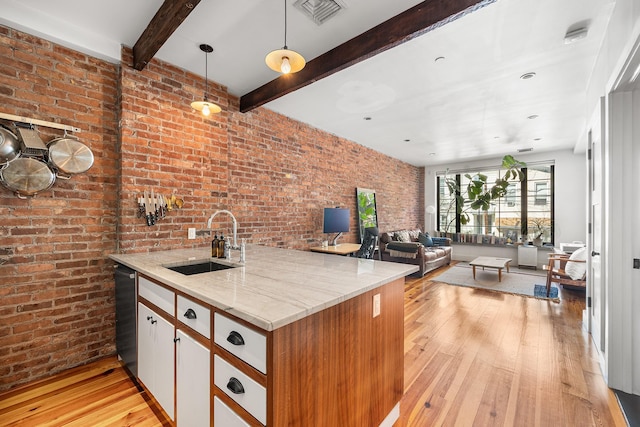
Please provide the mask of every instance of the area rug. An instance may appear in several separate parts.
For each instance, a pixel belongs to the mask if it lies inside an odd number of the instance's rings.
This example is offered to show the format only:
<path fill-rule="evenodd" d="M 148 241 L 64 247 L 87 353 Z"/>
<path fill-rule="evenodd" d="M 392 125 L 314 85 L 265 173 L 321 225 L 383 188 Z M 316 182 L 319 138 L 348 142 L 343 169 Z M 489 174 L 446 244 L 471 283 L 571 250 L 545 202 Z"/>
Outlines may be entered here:
<path fill-rule="evenodd" d="M 546 277 L 539 274 L 532 274 L 514 271 L 513 269 L 508 273 L 504 269 L 502 273 L 502 280 L 498 283 L 498 273 L 496 269 L 488 269 L 484 270 L 480 267 L 476 268 L 476 279 L 473 278 L 472 268 L 466 264 L 461 265 L 456 265 L 451 267 L 439 275 L 432 278 L 433 281 L 443 282 L 451 285 L 468 287 L 487 290 L 489 291 L 506 293 L 542 299 L 547 299 L 556 302 L 560 301 L 557 287 L 552 285 L 549 298 L 546 295 Z"/>

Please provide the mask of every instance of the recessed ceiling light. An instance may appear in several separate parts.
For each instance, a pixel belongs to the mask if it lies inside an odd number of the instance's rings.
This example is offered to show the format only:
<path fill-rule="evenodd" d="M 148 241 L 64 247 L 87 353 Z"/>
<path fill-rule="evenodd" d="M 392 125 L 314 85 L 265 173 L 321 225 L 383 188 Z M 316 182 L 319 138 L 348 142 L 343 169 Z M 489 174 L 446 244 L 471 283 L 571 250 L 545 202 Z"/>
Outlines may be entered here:
<path fill-rule="evenodd" d="M 533 151 L 533 148 L 523 148 L 521 149 L 517 149 L 517 152 L 520 153 L 528 152 Z"/>
<path fill-rule="evenodd" d="M 534 141 L 539 141 L 543 139 L 539 137 L 538 138 L 534 138 Z"/>
<path fill-rule="evenodd" d="M 444 60 L 446 58 L 443 56 L 438 56 L 440 57 L 436 57 L 434 61 L 435 62 L 439 62 Z"/>
<path fill-rule="evenodd" d="M 367 117 L 362 118 L 366 121 L 368 121 L 372 120 L 372 118 L 367 116 Z"/>
<path fill-rule="evenodd" d="M 525 80 L 531 79 L 532 78 L 536 76 L 536 73 L 534 72 L 528 72 L 520 76 L 520 79 Z"/>
<path fill-rule="evenodd" d="M 435 156 L 437 154 L 434 152 L 432 152 L 427 155 L 431 156 Z"/>
<path fill-rule="evenodd" d="M 412 140 L 408 139 L 404 139 L 404 142 L 408 143 L 409 142 Z"/>
<path fill-rule="evenodd" d="M 527 117 L 527 118 L 531 120 L 536 119 L 539 117 L 537 114 L 534 114 Z"/>

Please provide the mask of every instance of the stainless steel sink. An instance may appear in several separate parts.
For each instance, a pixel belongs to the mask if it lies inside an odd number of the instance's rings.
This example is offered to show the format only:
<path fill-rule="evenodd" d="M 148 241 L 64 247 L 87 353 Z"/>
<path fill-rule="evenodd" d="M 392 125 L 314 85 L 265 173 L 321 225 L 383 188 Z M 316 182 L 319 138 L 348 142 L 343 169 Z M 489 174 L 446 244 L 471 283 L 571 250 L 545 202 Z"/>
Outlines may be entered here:
<path fill-rule="evenodd" d="M 193 264 L 174 266 L 164 266 L 164 267 L 176 272 L 180 273 L 184 275 L 191 275 L 204 273 L 223 270 L 227 269 L 236 268 L 232 265 L 228 265 L 210 261 L 205 262 L 200 262 Z"/>

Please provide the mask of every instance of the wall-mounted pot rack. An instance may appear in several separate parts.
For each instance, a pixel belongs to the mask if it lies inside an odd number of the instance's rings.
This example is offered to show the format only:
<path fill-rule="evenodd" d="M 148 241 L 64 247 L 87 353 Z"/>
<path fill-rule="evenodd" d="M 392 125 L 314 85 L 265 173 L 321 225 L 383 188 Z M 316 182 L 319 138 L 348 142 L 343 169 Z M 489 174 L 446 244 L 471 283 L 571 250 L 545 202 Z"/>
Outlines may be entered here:
<path fill-rule="evenodd" d="M 0 119 L 3 119 L 15 122 L 19 122 L 24 123 L 52 128 L 59 129 L 70 132 L 80 133 L 81 129 L 77 127 L 57 123 L 53 122 L 49 122 L 31 118 L 18 116 L 10 114 L 0 112 Z"/>

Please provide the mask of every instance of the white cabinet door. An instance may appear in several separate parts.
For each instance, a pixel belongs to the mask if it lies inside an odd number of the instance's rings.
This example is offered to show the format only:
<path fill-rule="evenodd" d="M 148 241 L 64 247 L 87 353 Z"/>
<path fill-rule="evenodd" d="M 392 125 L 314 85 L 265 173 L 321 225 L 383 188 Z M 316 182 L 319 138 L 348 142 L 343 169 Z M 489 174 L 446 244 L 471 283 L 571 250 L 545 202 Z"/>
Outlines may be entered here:
<path fill-rule="evenodd" d="M 181 427 L 185 426 L 192 427 L 210 427 L 210 368 L 211 362 L 209 349 L 203 346 L 180 330 L 176 331 L 176 373 L 177 425 Z"/>
<path fill-rule="evenodd" d="M 174 385 L 173 381 L 174 363 L 174 328 L 173 324 L 162 318 L 143 304 L 139 302 L 138 307 L 138 377 L 148 389 L 172 420 L 174 419 Z"/>

